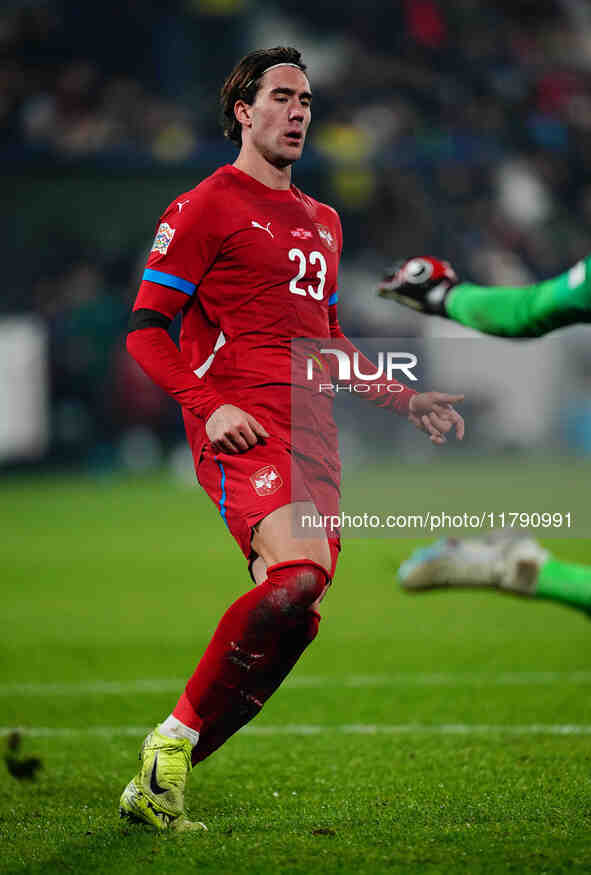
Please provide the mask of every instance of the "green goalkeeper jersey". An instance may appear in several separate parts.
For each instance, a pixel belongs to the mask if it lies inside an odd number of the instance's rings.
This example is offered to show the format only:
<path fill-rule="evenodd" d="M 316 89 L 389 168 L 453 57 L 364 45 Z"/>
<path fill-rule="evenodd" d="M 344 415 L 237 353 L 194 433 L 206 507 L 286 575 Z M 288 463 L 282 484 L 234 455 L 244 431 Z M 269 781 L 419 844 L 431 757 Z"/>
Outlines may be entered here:
<path fill-rule="evenodd" d="M 591 254 L 560 276 L 531 285 L 519 287 L 501 286 L 480 286 L 470 283 L 457 284 L 448 294 L 445 303 L 446 313 L 451 319 L 484 333 L 509 337 L 538 337 L 563 326 L 591 321 Z"/>

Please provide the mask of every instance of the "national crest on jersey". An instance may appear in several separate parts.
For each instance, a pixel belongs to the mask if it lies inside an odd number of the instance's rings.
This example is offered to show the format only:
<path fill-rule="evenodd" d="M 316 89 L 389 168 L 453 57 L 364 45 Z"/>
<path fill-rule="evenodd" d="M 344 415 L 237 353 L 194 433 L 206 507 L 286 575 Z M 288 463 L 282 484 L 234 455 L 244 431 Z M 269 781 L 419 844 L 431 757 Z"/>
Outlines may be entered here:
<path fill-rule="evenodd" d="M 253 474 L 250 478 L 251 483 L 256 493 L 260 496 L 266 496 L 271 495 L 278 491 L 284 483 L 281 476 L 274 465 L 265 465 Z"/>
<path fill-rule="evenodd" d="M 161 254 L 166 254 L 174 236 L 176 229 L 172 228 L 168 223 L 164 222 L 158 227 L 151 251 L 160 253 Z"/>
<path fill-rule="evenodd" d="M 336 252 L 337 248 L 337 242 L 333 234 L 328 227 L 322 224 L 315 223 L 316 230 L 320 238 L 327 248 L 332 252 Z"/>

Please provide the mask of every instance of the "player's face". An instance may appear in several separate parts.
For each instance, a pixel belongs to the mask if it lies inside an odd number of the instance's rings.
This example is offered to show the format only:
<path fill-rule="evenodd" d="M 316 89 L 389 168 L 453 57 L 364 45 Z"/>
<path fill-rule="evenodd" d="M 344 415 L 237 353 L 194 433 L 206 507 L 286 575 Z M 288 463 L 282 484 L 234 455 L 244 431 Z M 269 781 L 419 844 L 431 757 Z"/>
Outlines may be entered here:
<path fill-rule="evenodd" d="M 311 119 L 311 94 L 309 82 L 305 74 L 297 68 L 289 66 L 280 66 L 265 73 L 253 104 L 250 109 L 250 120 L 249 135 L 252 145 L 272 164 L 279 167 L 288 165 L 300 158 L 302 153 L 307 130 Z"/>

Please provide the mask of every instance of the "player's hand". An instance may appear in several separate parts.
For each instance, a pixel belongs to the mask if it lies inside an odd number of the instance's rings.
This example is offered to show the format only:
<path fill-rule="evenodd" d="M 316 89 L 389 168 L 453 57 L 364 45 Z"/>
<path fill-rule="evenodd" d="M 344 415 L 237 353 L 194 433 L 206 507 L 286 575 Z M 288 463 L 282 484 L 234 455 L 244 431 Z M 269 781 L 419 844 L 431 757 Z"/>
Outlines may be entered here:
<path fill-rule="evenodd" d="M 415 426 L 429 435 L 432 442 L 439 445 L 446 443 L 446 435 L 454 428 L 457 440 L 462 440 L 464 433 L 464 421 L 461 415 L 451 405 L 464 400 L 464 395 L 454 395 L 433 391 L 413 395 L 410 400 L 408 418 Z"/>
<path fill-rule="evenodd" d="M 458 277 L 449 263 L 430 256 L 420 256 L 398 261 L 385 271 L 383 279 L 378 287 L 378 295 L 384 298 L 396 300 L 402 304 L 428 314 L 445 316 L 444 302 L 449 290 L 458 283 Z"/>
<path fill-rule="evenodd" d="M 238 453 L 246 451 L 269 436 L 267 432 L 252 415 L 231 404 L 224 404 L 215 410 L 206 421 L 205 429 L 213 450 L 217 452 Z"/>

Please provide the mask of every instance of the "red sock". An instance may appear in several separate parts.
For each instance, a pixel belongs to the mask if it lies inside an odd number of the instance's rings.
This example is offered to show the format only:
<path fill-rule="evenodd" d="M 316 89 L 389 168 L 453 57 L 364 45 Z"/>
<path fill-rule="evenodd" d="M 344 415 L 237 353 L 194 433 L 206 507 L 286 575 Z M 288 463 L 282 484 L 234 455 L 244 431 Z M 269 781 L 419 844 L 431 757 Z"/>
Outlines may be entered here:
<path fill-rule="evenodd" d="M 316 637 L 321 617 L 316 611 L 308 610 L 302 621 L 281 638 L 276 661 L 267 671 L 258 678 L 250 678 L 250 692 L 243 703 L 243 707 L 235 707 L 214 723 L 205 724 L 201 731 L 198 745 L 193 751 L 192 761 L 194 765 L 206 758 L 224 743 L 227 739 L 258 714 L 263 704 L 279 686 L 294 666 L 305 649 Z"/>
<path fill-rule="evenodd" d="M 199 732 L 201 731 L 203 721 L 195 711 L 192 706 L 187 696 L 185 691 L 183 691 L 172 713 L 174 717 L 185 725 Z"/>
<path fill-rule="evenodd" d="M 309 608 L 319 598 L 328 582 L 328 575 L 321 566 L 309 559 L 271 565 L 267 571 L 267 579 L 234 602 L 222 617 L 214 635 L 173 713 L 176 718 L 202 733 L 194 752 L 193 763 L 201 761 L 259 712 L 264 702 L 278 687 L 317 632 L 320 616 Z"/>

